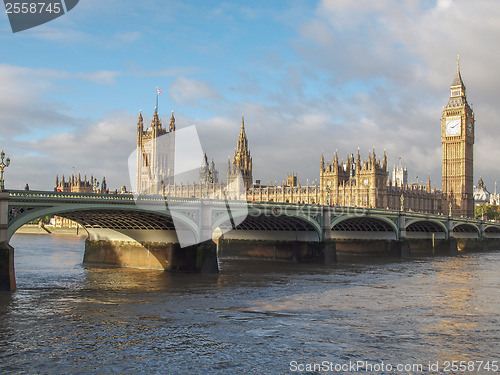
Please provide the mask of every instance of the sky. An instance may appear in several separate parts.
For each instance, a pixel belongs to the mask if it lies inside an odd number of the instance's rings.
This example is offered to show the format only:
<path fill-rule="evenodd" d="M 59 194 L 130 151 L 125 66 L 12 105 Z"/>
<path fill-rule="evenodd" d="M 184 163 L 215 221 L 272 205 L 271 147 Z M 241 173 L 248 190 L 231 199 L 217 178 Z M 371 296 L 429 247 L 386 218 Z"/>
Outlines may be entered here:
<path fill-rule="evenodd" d="M 228 157 L 233 155 L 244 114 L 246 132 L 253 161 L 253 179 L 282 183 L 287 173 L 296 172 L 303 185 L 319 179 L 320 158 L 332 161 L 336 149 L 341 160 L 359 149 L 363 160 L 374 147 L 378 159 L 386 151 L 390 170 L 400 157 L 407 166 L 410 180 L 424 182 L 430 176 L 433 185 L 441 189 L 441 117 L 460 56 L 460 69 L 475 116 L 474 183 L 482 175 L 488 190 L 493 193 L 495 181 L 500 181 L 500 131 L 499 126 L 500 48 L 500 2 L 489 0 L 329 0 L 253 1 L 81 0 L 73 10 L 51 22 L 26 31 L 12 33 L 6 13 L 0 16 L 0 146 L 12 160 L 4 175 L 7 189 L 22 189 L 28 182 L 32 190 L 53 190 L 56 176 L 80 173 L 106 179 L 111 189 L 130 185 L 127 158 L 135 150 L 138 114 L 142 110 L 146 124 L 150 123 L 156 102 L 156 86 L 163 91 L 159 96 L 159 114 L 166 126 L 173 110 L 178 128 L 195 125 L 203 148 L 225 179 Z"/>

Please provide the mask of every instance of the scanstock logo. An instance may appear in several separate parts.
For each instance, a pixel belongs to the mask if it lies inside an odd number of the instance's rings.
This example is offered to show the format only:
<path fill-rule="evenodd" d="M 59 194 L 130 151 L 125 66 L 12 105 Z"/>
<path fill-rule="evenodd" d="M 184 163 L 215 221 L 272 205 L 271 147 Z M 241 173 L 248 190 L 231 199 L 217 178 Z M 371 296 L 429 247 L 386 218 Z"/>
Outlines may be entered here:
<path fill-rule="evenodd" d="M 24 0 L 4 0 L 5 7 L 13 33 L 29 29 L 51 21 L 63 15 L 71 10 L 78 4 L 79 0 L 34 0 L 30 1 Z"/>

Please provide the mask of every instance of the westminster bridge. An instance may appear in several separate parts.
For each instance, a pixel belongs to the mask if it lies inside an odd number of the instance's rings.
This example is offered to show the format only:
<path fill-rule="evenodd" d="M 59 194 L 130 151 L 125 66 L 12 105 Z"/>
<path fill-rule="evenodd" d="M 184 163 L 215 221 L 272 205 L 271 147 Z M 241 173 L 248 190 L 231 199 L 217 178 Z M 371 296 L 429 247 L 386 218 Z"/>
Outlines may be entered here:
<path fill-rule="evenodd" d="M 500 249 L 500 223 L 473 219 L 404 211 L 305 204 L 176 198 L 159 196 L 136 196 L 128 194 L 101 194 L 11 190 L 0 192 L 0 290 L 15 290 L 14 250 L 9 244 L 11 237 L 23 225 L 43 216 L 56 215 L 78 222 L 89 233 L 85 242 L 84 264 L 106 265 L 210 273 L 218 271 L 217 257 L 256 258 L 302 262 L 333 263 L 346 258 L 360 256 L 399 257 L 441 254 L 455 254 L 464 250 Z"/>

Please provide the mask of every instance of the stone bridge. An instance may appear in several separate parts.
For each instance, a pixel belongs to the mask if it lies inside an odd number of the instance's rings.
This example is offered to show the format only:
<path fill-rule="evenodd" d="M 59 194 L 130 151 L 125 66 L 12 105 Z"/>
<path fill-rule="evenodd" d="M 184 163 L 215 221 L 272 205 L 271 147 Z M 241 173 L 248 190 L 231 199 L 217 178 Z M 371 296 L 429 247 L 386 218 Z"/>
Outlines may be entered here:
<path fill-rule="evenodd" d="M 0 192 L 0 289 L 15 289 L 13 249 L 9 244 L 10 238 L 24 224 L 48 215 L 56 215 L 70 219 L 80 224 L 88 233 L 85 245 L 84 263 L 197 272 L 218 272 L 217 257 L 246 257 L 305 262 L 334 262 L 345 256 L 396 256 L 453 253 L 463 249 L 492 247 L 500 243 L 500 223 L 430 214 L 401 211 L 318 205 L 220 200 L 208 200 L 154 196 L 135 196 L 124 194 L 94 194 L 12 190 Z"/>

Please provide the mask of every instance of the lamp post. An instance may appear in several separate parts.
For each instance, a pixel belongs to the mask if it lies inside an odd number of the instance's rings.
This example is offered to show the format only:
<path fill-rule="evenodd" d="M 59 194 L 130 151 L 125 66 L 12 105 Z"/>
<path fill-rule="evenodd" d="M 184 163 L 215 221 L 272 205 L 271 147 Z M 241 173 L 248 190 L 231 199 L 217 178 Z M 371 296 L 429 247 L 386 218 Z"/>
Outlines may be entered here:
<path fill-rule="evenodd" d="M 5 154 L 3 150 L 2 151 L 0 154 L 0 160 L 1 158 L 0 167 L 0 190 L 4 191 L 4 179 L 3 177 L 4 173 L 4 169 L 8 167 L 10 164 L 10 158 L 7 156 L 4 163 Z"/>

